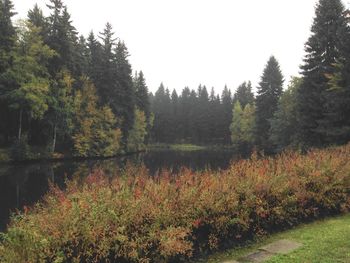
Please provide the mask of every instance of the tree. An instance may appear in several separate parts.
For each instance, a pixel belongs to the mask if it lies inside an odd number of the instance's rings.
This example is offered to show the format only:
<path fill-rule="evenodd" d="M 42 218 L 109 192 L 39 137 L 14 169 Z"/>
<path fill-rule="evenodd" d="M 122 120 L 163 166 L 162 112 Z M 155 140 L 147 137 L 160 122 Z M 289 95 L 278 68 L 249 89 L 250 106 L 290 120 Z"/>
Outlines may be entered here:
<path fill-rule="evenodd" d="M 171 111 L 169 106 L 171 102 L 169 91 L 164 86 L 162 82 L 159 87 L 154 96 L 152 106 L 152 110 L 154 114 L 154 123 L 152 131 L 153 139 L 157 142 L 169 143 L 171 140 L 170 132 L 171 134 L 171 122 L 169 118 Z"/>
<path fill-rule="evenodd" d="M 233 100 L 233 104 L 234 104 L 238 101 L 239 101 L 243 109 L 247 104 L 251 104 L 251 106 L 254 102 L 254 95 L 252 91 L 252 89 L 251 82 L 249 81 L 247 82 L 243 82 L 237 89 L 234 95 Z"/>
<path fill-rule="evenodd" d="M 9 110 L 8 105 L 6 98 L 6 94 L 16 85 L 14 76 L 12 75 L 10 70 L 13 65 L 13 60 L 16 37 L 16 32 L 11 19 L 15 14 L 14 10 L 13 12 L 14 7 L 11 0 L 1 0 L 0 3 L 0 112 L 3 114 L 0 114 L 0 143 L 2 142 L 1 134 L 3 136 L 5 143 L 8 143 L 10 135 L 10 125 L 12 117 Z"/>
<path fill-rule="evenodd" d="M 45 118 L 46 118 L 47 122 L 51 128 L 52 134 L 52 141 L 51 152 L 55 152 L 58 134 L 64 139 L 65 136 L 70 134 L 72 127 L 72 117 L 74 112 L 73 105 L 73 86 L 74 80 L 69 72 L 70 71 L 63 70 L 57 74 L 54 80 L 52 81 L 49 92 L 49 97 L 48 101 L 49 109 Z"/>
<path fill-rule="evenodd" d="M 134 81 L 135 99 L 135 104 L 138 109 L 144 112 L 147 120 L 148 121 L 150 117 L 150 104 L 148 91 L 148 87 L 147 87 L 143 72 L 141 70 L 138 74 L 136 71 L 133 81 Z"/>
<path fill-rule="evenodd" d="M 228 144 L 230 141 L 230 126 L 232 119 L 232 106 L 233 108 L 232 100 L 232 96 L 231 91 L 227 88 L 226 84 L 225 87 L 222 93 L 221 99 L 222 103 L 222 122 L 221 126 L 223 142 Z"/>
<path fill-rule="evenodd" d="M 28 13 L 28 19 L 30 23 L 34 26 L 38 28 L 40 28 L 40 34 L 45 44 L 46 40 L 47 42 L 49 31 L 49 25 L 47 20 L 43 14 L 42 10 L 39 8 L 37 4 L 35 4 L 33 8 L 34 9 L 29 10 Z"/>
<path fill-rule="evenodd" d="M 15 76 L 17 87 L 7 94 L 8 99 L 10 102 L 10 107 L 19 111 L 18 134 L 18 141 L 21 141 L 23 112 L 28 118 L 41 119 L 48 109 L 48 105 L 49 81 L 50 83 L 47 67 L 49 59 L 55 55 L 55 52 L 46 45 L 43 42 L 40 35 L 40 29 L 33 26 L 28 23 L 20 29 L 19 38 L 13 65 L 13 75 Z"/>
<path fill-rule="evenodd" d="M 329 78 L 326 76 L 331 76 L 337 71 L 336 64 L 343 61 L 343 54 L 347 47 L 348 32 L 349 30 L 345 15 L 345 8 L 340 0 L 320 0 L 316 7 L 316 15 L 311 30 L 311 35 L 305 46 L 306 55 L 304 59 L 304 63 L 301 68 L 303 77 L 303 81 L 298 91 L 298 102 L 299 126 L 298 139 L 305 148 L 312 146 L 320 146 L 333 140 L 328 141 L 330 133 L 333 133 L 332 123 L 335 124 L 332 120 L 334 116 L 332 106 L 338 107 L 332 103 L 333 97 L 338 92 L 333 92 L 329 90 Z M 340 127 L 338 122 L 336 126 Z"/>
<path fill-rule="evenodd" d="M 231 135 L 231 141 L 238 151 L 245 154 L 250 152 L 254 144 L 255 140 L 255 106 L 248 104 L 243 108 L 243 111 L 239 101 L 234 104 L 233 113 L 233 117 L 232 122 L 230 127 Z"/>
<path fill-rule="evenodd" d="M 325 111 L 325 115 L 324 119 L 319 121 L 319 130 L 325 135 L 325 139 L 328 144 L 344 144 L 350 141 L 350 122 L 349 118 L 350 114 L 350 57 L 348 57 L 344 63 L 336 64 L 337 71 L 331 75 L 327 75 L 327 79 L 329 77 L 328 88 L 325 93 L 326 102 Z"/>
<path fill-rule="evenodd" d="M 301 78 L 293 77 L 289 85 L 287 90 L 283 93 L 279 101 L 277 109 L 273 117 L 270 121 L 271 128 L 270 131 L 270 140 L 273 144 L 275 150 L 279 152 L 286 148 L 291 147 L 297 147 L 297 131 L 298 125 L 297 102 L 297 93 L 300 86 L 302 82 Z"/>
<path fill-rule="evenodd" d="M 231 126 L 230 124 L 231 137 L 231 141 L 233 144 L 233 145 L 237 146 L 241 143 L 242 139 L 242 123 L 243 113 L 241 105 L 239 101 L 237 101 L 234 105 L 233 110 L 232 117 L 233 115 Z"/>
<path fill-rule="evenodd" d="M 124 42 L 119 41 L 116 47 L 115 52 L 115 58 L 117 79 L 118 83 L 117 90 L 117 94 L 113 97 L 113 101 L 110 105 L 115 115 L 121 117 L 123 121 L 122 124 L 122 129 L 124 141 L 126 143 L 129 131 L 132 129 L 134 121 L 135 94 L 133 86 L 132 77 L 132 71 L 131 66 L 128 60 L 129 55 L 128 51 Z"/>
<path fill-rule="evenodd" d="M 121 131 L 115 128 L 115 125 L 117 121 L 110 108 L 106 106 L 99 108 L 98 105 L 98 99 L 94 85 L 84 76 L 82 80 L 83 85 L 81 90 L 78 91 L 74 99 L 74 108 L 76 113 L 74 119 L 74 130 L 72 138 L 73 140 L 75 153 L 79 156 L 114 156 L 120 151 Z"/>
<path fill-rule="evenodd" d="M 51 14 L 48 18 L 48 32 L 49 30 L 48 36 L 47 43 L 51 48 L 55 50 L 58 55 L 53 58 L 50 64 L 50 72 L 53 77 L 55 77 L 55 75 L 63 70 L 68 70 L 72 74 L 73 78 L 77 79 L 78 77 L 76 73 L 76 65 L 75 63 L 77 54 L 77 50 L 76 50 L 78 39 L 76 30 L 72 23 L 70 15 L 68 12 L 66 7 L 61 0 L 50 0 L 50 4 L 46 6 L 51 10 Z"/>
<path fill-rule="evenodd" d="M 101 94 L 103 88 L 99 87 L 104 84 L 103 83 L 100 79 L 104 73 L 103 66 L 103 51 L 104 53 L 102 46 L 97 40 L 93 32 L 90 32 L 90 33 L 87 40 L 87 48 L 88 56 L 87 60 L 88 66 L 88 75 L 93 81 L 96 87 L 100 100 L 105 100 L 105 98 L 102 98 Z"/>
<path fill-rule="evenodd" d="M 114 109 L 119 105 L 113 105 L 115 98 L 117 95 L 118 86 L 116 72 L 116 67 L 115 56 L 113 50 L 116 44 L 115 42 L 114 33 L 112 30 L 112 25 L 108 22 L 105 27 L 103 32 L 101 32 L 99 37 L 103 41 L 100 45 L 94 37 L 93 33 L 90 33 L 89 39 L 90 59 L 90 72 L 94 81 L 100 100 L 100 105 L 109 105 L 112 109 L 115 114 L 120 111 L 118 108 Z"/>
<path fill-rule="evenodd" d="M 269 138 L 270 123 L 269 121 L 273 116 L 277 108 L 278 102 L 280 97 L 282 93 L 283 79 L 279 64 L 275 57 L 271 56 L 267 63 L 262 75 L 261 80 L 258 87 L 258 94 L 256 98 L 256 133 L 257 145 L 259 149 L 268 152 L 272 151 L 272 147 Z"/>
<path fill-rule="evenodd" d="M 145 148 L 145 140 L 147 133 L 147 123 L 145 113 L 136 108 L 135 111 L 134 125 L 129 133 L 127 148 L 129 152 L 135 152 L 146 149 Z"/>

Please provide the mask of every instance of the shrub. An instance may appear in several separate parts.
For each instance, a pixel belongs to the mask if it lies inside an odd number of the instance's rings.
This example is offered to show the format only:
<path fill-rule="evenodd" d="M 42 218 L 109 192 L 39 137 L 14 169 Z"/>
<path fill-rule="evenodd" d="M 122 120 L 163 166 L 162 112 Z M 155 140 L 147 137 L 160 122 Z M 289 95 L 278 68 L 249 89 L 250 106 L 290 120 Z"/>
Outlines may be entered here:
<path fill-rule="evenodd" d="M 32 155 L 30 150 L 30 146 L 28 144 L 26 135 L 23 135 L 21 139 L 22 140 L 16 140 L 16 142 L 11 146 L 10 153 L 11 159 L 15 160 L 16 161 L 20 161 L 24 160 L 31 159 Z"/>
<path fill-rule="evenodd" d="M 292 226 L 304 221 L 348 211 L 350 207 L 350 145 L 323 150 L 313 150 L 305 155 L 293 152 L 286 152 L 274 158 L 257 159 L 254 154 L 250 160 L 243 160 L 233 163 L 229 169 L 216 172 L 212 171 L 194 172 L 183 168 L 178 175 L 172 175 L 167 170 L 154 177 L 150 177 L 144 167 L 127 167 L 125 172 L 113 178 L 108 178 L 100 171 L 96 171 L 81 182 L 74 180 L 67 183 L 67 188 L 64 192 L 54 186 L 41 203 L 14 216 L 7 231 L 0 239 L 0 262 L 162 262 L 177 261 L 219 248 L 230 242 L 239 242 L 245 238 Z"/>

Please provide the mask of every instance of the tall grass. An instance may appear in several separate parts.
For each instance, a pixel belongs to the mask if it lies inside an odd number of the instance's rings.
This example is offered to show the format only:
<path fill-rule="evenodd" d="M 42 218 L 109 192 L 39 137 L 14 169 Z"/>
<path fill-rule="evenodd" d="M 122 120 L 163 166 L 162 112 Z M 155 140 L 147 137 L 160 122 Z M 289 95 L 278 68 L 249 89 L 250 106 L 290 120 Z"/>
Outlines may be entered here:
<path fill-rule="evenodd" d="M 304 221 L 348 211 L 350 207 L 350 145 L 341 147 L 310 151 L 305 156 L 295 152 L 286 152 L 274 158 L 266 158 L 258 159 L 255 155 L 248 160 L 243 160 L 233 163 L 228 170 L 195 172 L 185 169 L 175 176 L 166 171 L 155 177 L 150 177 L 145 167 L 128 167 L 123 174 L 108 179 L 101 171 L 96 171 L 81 182 L 77 180 L 67 182 L 67 188 L 64 192 L 54 186 L 41 203 L 14 216 L 6 233 L 0 237 L 0 262 L 170 262 L 189 258 L 202 253 L 220 248 L 226 244 L 238 242 L 244 239 L 292 226 Z"/>

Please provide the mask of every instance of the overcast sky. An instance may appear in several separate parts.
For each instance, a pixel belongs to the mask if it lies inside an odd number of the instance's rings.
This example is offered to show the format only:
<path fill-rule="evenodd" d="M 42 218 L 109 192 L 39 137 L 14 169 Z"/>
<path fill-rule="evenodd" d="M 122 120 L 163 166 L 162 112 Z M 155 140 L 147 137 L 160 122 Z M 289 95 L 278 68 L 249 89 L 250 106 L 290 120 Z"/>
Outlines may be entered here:
<path fill-rule="evenodd" d="M 125 41 L 131 55 L 130 61 L 134 70 L 142 70 L 145 75 L 149 89 L 154 92 L 162 81 L 170 89 L 176 88 L 179 92 L 184 87 L 197 88 L 200 83 L 210 88 L 214 86 L 219 93 L 226 83 L 233 91 L 242 81 L 251 80 L 254 87 L 258 84 L 263 69 L 270 55 L 275 55 L 280 63 L 283 74 L 288 82 L 291 75 L 298 75 L 299 69 L 304 53 L 304 45 L 310 34 L 310 29 L 314 15 L 315 0 L 156 0 L 100 0 L 96 1 L 88 0 L 64 0 L 72 17 L 74 26 L 85 36 L 92 30 L 97 33 L 102 31 L 107 20 L 113 25 L 116 35 Z M 18 16 L 22 18 L 26 17 L 27 12 L 36 2 L 47 13 L 46 6 L 47 0 L 13 0 Z"/>

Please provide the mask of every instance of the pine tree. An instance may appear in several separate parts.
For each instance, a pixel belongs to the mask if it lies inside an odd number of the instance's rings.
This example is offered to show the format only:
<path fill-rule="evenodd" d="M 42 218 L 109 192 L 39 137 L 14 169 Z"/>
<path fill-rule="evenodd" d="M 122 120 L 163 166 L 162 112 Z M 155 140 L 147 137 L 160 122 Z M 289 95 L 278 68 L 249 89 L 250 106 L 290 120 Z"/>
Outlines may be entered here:
<path fill-rule="evenodd" d="M 143 72 L 141 71 L 138 73 L 136 72 L 134 79 L 135 100 L 135 104 L 138 109 L 144 112 L 147 120 L 148 121 L 150 117 L 150 104 L 148 91 L 148 87 L 147 87 Z"/>
<path fill-rule="evenodd" d="M 116 47 L 115 52 L 115 63 L 116 67 L 117 87 L 116 94 L 113 98 L 113 101 L 110 105 L 115 115 L 123 119 L 122 130 L 124 138 L 124 142 L 127 142 L 128 132 L 132 129 L 134 121 L 135 93 L 133 85 L 132 76 L 132 71 L 131 66 L 128 60 L 129 55 L 128 51 L 124 42 L 119 41 Z"/>
<path fill-rule="evenodd" d="M 45 44 L 47 42 L 49 31 L 49 25 L 47 20 L 43 14 L 42 9 L 37 6 L 39 5 L 35 4 L 33 8 L 34 9 L 29 10 L 28 13 L 28 19 L 31 24 L 38 28 L 40 28 L 40 33 L 42 38 Z"/>
<path fill-rule="evenodd" d="M 284 91 L 279 101 L 277 111 L 275 112 L 273 117 L 270 121 L 271 126 L 270 133 L 270 140 L 273 144 L 275 149 L 277 152 L 281 151 L 286 148 L 291 147 L 297 147 L 297 137 L 296 139 L 298 123 L 297 106 L 297 93 L 300 86 L 302 82 L 302 79 L 295 77 L 293 77 L 286 91 Z"/>
<path fill-rule="evenodd" d="M 96 86 L 98 94 L 100 98 L 101 105 L 109 105 L 112 109 L 115 114 L 120 112 L 120 110 L 114 108 L 112 100 L 114 100 L 117 95 L 118 85 L 117 81 L 116 68 L 115 55 L 113 51 L 116 45 L 111 23 L 107 23 L 105 27 L 103 32 L 101 32 L 99 37 L 102 41 L 101 45 L 101 49 L 99 49 L 99 44 L 94 38 L 93 32 L 89 35 L 89 47 L 91 56 L 91 60 L 90 64 L 92 72 L 92 77 Z"/>
<path fill-rule="evenodd" d="M 97 40 L 95 37 L 94 33 L 91 31 L 88 37 L 87 42 L 88 62 L 87 60 L 88 66 L 88 75 L 93 81 L 96 87 L 96 88 L 101 101 L 102 99 L 101 95 L 101 91 L 100 84 L 104 85 L 100 79 L 104 73 L 103 68 L 103 50 L 102 46 Z"/>
<path fill-rule="evenodd" d="M 164 87 L 162 82 L 159 87 L 154 96 L 154 99 L 152 105 L 152 110 L 154 114 L 154 123 L 152 131 L 153 140 L 157 142 L 168 143 L 170 142 L 171 124 L 169 117 L 171 115 L 170 106 L 171 101 L 170 97 L 169 90 Z"/>
<path fill-rule="evenodd" d="M 50 47 L 55 50 L 58 55 L 54 57 L 50 64 L 51 66 L 50 71 L 53 76 L 63 70 L 67 70 L 77 79 L 75 59 L 77 54 L 77 50 L 76 50 L 78 39 L 76 30 L 72 23 L 70 15 L 68 12 L 66 7 L 61 0 L 50 0 L 50 4 L 46 6 L 51 10 L 51 14 L 48 18 L 49 28 L 47 43 Z"/>
<path fill-rule="evenodd" d="M 191 108 L 190 96 L 191 92 L 189 88 L 185 87 L 182 91 L 181 95 L 179 99 L 179 137 L 183 139 L 182 140 L 186 142 L 189 140 L 190 134 L 189 125 L 190 127 L 190 120 L 189 115 Z"/>
<path fill-rule="evenodd" d="M 233 109 L 233 113 L 232 116 L 233 116 L 231 125 L 230 126 L 231 136 L 231 140 L 232 144 L 236 146 L 238 148 L 242 140 L 242 125 L 243 111 L 241 105 L 239 101 L 237 101 L 234 105 Z"/>
<path fill-rule="evenodd" d="M 174 127 L 178 127 L 179 121 L 179 98 L 177 93 L 175 89 L 174 89 L 171 94 L 171 104 L 169 105 L 171 109 L 171 110 L 169 118 L 172 126 Z M 179 136 L 179 134 L 177 129 L 173 129 L 171 132 L 170 136 L 172 137 L 169 139 L 173 142 L 175 142 L 180 139 Z"/>
<path fill-rule="evenodd" d="M 304 147 L 316 146 L 320 146 L 333 141 L 329 136 L 337 138 L 337 134 L 330 135 L 334 132 L 332 128 L 333 124 L 340 125 L 333 122 L 333 118 L 339 119 L 338 114 L 332 114 L 334 106 L 340 106 L 333 103 L 335 93 L 329 90 L 329 78 L 326 76 L 331 76 L 337 71 L 336 67 L 336 63 L 342 62 L 342 54 L 346 46 L 346 39 L 348 34 L 348 29 L 343 5 L 340 0 L 320 0 L 316 7 L 316 15 L 311 30 L 311 35 L 305 46 L 306 55 L 302 66 L 303 82 L 298 92 L 298 96 L 299 132 L 298 138 Z"/>
<path fill-rule="evenodd" d="M 12 18 L 15 14 L 13 5 L 11 0 L 0 0 L 0 113 L 0 143 L 2 143 L 1 137 L 3 136 L 5 144 L 9 142 L 11 126 L 11 121 L 13 116 L 11 115 L 8 107 L 8 103 L 6 99 L 6 95 L 17 85 L 14 77 L 11 73 L 11 68 L 13 65 L 13 60 L 16 36 L 15 28 L 12 23 Z"/>
<path fill-rule="evenodd" d="M 269 140 L 270 120 L 273 116 L 277 108 L 278 102 L 280 97 L 282 93 L 283 77 L 280 68 L 279 64 L 275 57 L 271 56 L 263 72 L 260 83 L 258 89 L 258 94 L 256 98 L 256 135 L 257 145 L 259 149 L 268 152 L 272 151 L 272 146 Z"/>
<path fill-rule="evenodd" d="M 249 81 L 247 82 L 243 82 L 237 89 L 234 95 L 233 100 L 233 104 L 234 104 L 238 101 L 239 101 L 243 109 L 247 104 L 251 104 L 251 106 L 254 102 L 254 95 L 252 91 L 252 89 L 251 82 Z"/>
<path fill-rule="evenodd" d="M 225 87 L 222 93 L 221 99 L 222 103 L 222 122 L 221 126 L 223 142 L 225 144 L 229 144 L 230 142 L 230 126 L 232 119 L 232 106 L 233 108 L 232 100 L 232 96 L 231 91 L 227 88 L 226 84 Z"/>

